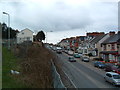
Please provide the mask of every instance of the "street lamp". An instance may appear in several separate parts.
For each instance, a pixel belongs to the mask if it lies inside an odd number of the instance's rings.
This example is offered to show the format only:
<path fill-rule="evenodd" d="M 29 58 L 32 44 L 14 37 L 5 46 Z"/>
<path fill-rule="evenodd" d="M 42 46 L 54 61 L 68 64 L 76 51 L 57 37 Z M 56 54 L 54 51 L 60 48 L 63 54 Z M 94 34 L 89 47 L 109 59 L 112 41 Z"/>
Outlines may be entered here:
<path fill-rule="evenodd" d="M 4 12 L 2 13 L 8 15 L 8 49 L 10 49 L 10 15 L 8 13 Z"/>

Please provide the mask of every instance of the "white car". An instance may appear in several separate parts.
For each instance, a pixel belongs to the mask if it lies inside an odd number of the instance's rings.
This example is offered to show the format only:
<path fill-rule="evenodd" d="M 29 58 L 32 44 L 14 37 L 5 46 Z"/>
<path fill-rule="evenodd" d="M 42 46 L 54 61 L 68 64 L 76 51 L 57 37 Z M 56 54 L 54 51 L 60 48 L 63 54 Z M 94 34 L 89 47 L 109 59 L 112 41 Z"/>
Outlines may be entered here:
<path fill-rule="evenodd" d="M 105 76 L 104 77 L 105 81 L 112 83 L 114 85 L 120 85 L 120 75 L 118 73 L 110 72 L 106 72 Z"/>
<path fill-rule="evenodd" d="M 69 56 L 70 55 L 73 55 L 75 53 L 72 51 L 68 51 Z"/>

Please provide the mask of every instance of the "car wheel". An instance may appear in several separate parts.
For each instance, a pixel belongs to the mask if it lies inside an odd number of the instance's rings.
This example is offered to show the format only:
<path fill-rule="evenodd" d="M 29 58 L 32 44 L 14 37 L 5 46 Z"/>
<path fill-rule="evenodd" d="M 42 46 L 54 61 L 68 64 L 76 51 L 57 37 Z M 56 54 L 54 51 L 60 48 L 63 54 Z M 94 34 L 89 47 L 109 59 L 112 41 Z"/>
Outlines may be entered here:
<path fill-rule="evenodd" d="M 113 82 L 112 85 L 115 86 L 117 85 Z"/>

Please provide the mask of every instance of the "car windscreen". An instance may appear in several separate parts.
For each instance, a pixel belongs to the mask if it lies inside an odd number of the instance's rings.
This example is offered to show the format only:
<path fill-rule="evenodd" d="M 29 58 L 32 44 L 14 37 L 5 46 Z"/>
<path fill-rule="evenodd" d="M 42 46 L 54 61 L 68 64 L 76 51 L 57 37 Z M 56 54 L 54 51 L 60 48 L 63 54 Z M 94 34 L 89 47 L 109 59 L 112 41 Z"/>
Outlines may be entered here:
<path fill-rule="evenodd" d="M 120 75 L 113 75 L 113 78 L 116 79 L 120 79 Z"/>
<path fill-rule="evenodd" d="M 99 62 L 99 64 L 106 65 L 102 62 Z"/>

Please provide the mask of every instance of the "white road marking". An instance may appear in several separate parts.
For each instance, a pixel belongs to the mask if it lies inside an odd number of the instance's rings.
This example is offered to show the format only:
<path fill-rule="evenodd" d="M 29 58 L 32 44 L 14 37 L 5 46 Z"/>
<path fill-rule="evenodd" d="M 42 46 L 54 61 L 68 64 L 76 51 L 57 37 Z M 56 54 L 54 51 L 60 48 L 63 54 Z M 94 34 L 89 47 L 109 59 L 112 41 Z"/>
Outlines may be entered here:
<path fill-rule="evenodd" d="M 73 85 L 76 89 L 77 87 L 76 86 L 70 78 L 65 71 L 63 71 L 67 77 L 68 77 L 70 81 Z"/>

